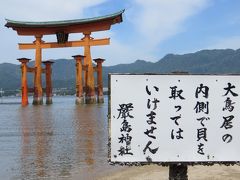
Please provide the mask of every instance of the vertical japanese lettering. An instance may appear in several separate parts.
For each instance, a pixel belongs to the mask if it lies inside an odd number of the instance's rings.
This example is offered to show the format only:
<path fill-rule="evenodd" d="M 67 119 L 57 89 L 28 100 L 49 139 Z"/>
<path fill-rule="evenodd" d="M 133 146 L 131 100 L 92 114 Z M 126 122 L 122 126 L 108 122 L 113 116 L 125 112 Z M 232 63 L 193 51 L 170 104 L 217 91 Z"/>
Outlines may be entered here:
<path fill-rule="evenodd" d="M 172 140 L 177 139 L 175 140 L 180 140 L 184 138 L 183 135 L 184 130 L 180 127 L 181 118 L 181 114 L 176 114 L 170 117 L 170 118 L 174 123 L 176 126 L 175 128 L 171 130 L 171 138 Z M 181 100 L 185 100 L 185 96 L 184 98 L 182 94 L 183 92 L 183 90 L 182 89 L 178 89 L 178 87 L 176 86 L 171 86 L 170 89 L 171 90 L 170 93 L 169 99 L 175 101 L 177 99 Z M 176 113 L 181 111 L 182 107 L 183 106 L 178 104 L 173 107 L 176 109 Z"/>
<path fill-rule="evenodd" d="M 197 116 L 196 120 L 199 121 L 201 126 L 197 128 L 197 143 L 198 141 L 197 153 L 201 155 L 205 155 L 205 149 L 204 151 L 205 144 L 208 140 L 207 135 L 208 132 L 207 123 L 210 119 L 211 118 L 207 116 L 209 113 L 209 101 L 207 101 L 205 100 L 209 98 L 209 87 L 203 84 L 203 83 L 199 83 L 201 84 L 196 88 L 195 93 L 195 98 L 197 99 L 196 104 L 194 108 L 194 110 Z M 201 101 L 197 100 L 199 99 L 203 100 Z"/>
<path fill-rule="evenodd" d="M 238 96 L 238 94 L 233 90 L 237 87 L 234 85 L 233 85 L 229 82 L 228 82 L 226 87 L 223 88 L 225 92 L 226 93 L 222 96 L 226 96 L 226 100 L 224 101 L 224 105 L 222 109 L 225 113 L 227 111 L 231 113 L 234 113 L 234 106 L 235 102 L 230 98 L 234 98 Z M 231 142 L 233 138 L 230 132 L 233 127 L 233 125 L 234 115 L 228 113 L 228 114 L 229 115 L 223 116 L 223 121 L 221 126 L 219 127 L 225 129 L 227 133 L 222 136 L 222 141 L 226 143 L 230 143 Z"/>
<path fill-rule="evenodd" d="M 119 104 L 119 109 L 117 109 L 119 113 L 117 119 L 121 119 L 123 120 L 121 124 L 122 126 L 120 127 L 121 137 L 118 137 L 119 141 L 118 142 L 120 145 L 120 147 L 118 151 L 119 153 L 117 154 L 121 156 L 128 155 L 133 155 L 133 153 L 131 151 L 131 145 L 132 137 L 130 133 L 132 130 L 131 124 L 129 122 L 130 119 L 134 118 L 130 113 L 134 108 L 132 103 L 129 103 L 125 104 Z"/>
<path fill-rule="evenodd" d="M 156 86 L 148 87 L 148 85 L 146 85 L 145 89 L 147 94 L 149 98 L 147 100 L 147 109 L 149 110 L 145 117 L 147 117 L 146 122 L 148 125 L 144 133 L 149 139 L 149 140 L 146 144 L 143 150 L 143 154 L 145 155 L 148 151 L 150 154 L 154 154 L 158 151 L 159 147 L 153 147 L 152 142 L 157 138 L 155 135 L 155 130 L 157 130 L 157 123 L 155 119 L 157 114 L 156 115 L 156 111 L 160 102 L 160 101 L 157 97 L 153 97 L 152 92 L 152 91 L 157 92 L 159 91 L 159 88 Z M 150 160 L 152 159 L 149 154 L 146 158 L 148 162 Z"/>

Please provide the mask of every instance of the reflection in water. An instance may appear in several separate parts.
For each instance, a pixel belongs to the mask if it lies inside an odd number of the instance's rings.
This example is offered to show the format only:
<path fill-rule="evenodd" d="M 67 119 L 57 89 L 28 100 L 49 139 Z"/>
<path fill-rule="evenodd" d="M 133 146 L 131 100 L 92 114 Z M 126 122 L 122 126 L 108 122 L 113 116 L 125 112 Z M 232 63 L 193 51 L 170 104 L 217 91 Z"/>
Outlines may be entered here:
<path fill-rule="evenodd" d="M 75 139 L 76 144 L 75 155 L 79 165 L 84 167 L 82 168 L 86 169 L 83 171 L 88 171 L 89 173 L 90 175 L 93 167 L 92 166 L 94 162 L 94 139 L 95 133 L 94 131 L 95 127 L 94 123 L 94 119 L 90 116 L 86 119 L 86 114 L 89 110 L 91 108 L 86 108 L 86 106 L 83 107 L 76 107 L 74 113 L 75 129 L 76 135 Z M 84 174 L 81 174 L 82 177 L 87 174 L 82 173 Z"/>
<path fill-rule="evenodd" d="M 76 106 L 74 110 L 75 131 L 76 135 L 75 140 L 76 138 L 76 148 L 75 153 L 80 165 L 82 169 L 82 173 L 80 172 L 78 173 L 78 177 L 84 179 L 91 179 L 96 176 L 99 169 L 103 169 L 104 165 L 102 162 L 104 158 L 105 164 L 107 164 L 106 160 L 106 139 L 104 135 L 107 131 L 107 127 L 103 125 L 106 120 L 106 114 L 102 111 L 103 105 L 84 105 L 82 106 Z"/>
<path fill-rule="evenodd" d="M 20 109 L 20 117 L 22 132 L 22 150 L 21 165 L 22 177 L 28 177 L 26 178 L 35 177 L 47 177 L 47 171 L 49 163 L 47 158 L 50 151 L 51 145 L 50 143 L 52 134 L 51 123 L 51 111 L 47 111 L 40 107 L 31 107 L 30 106 L 31 110 L 29 114 L 29 109 L 25 108 Z"/>
<path fill-rule="evenodd" d="M 44 178 L 51 179 L 76 179 L 91 180 L 108 172 L 116 168 L 108 165 L 107 158 L 107 141 L 108 137 L 107 118 L 107 104 L 93 105 L 88 105 L 76 106 L 74 103 L 75 97 L 55 97 L 54 102 L 51 106 L 34 106 L 30 105 L 26 107 L 20 107 L 19 104 L 7 105 L 1 105 L 5 113 L 0 113 L 2 121 L 0 119 L 0 127 L 9 127 L 3 131 L 0 128 L 0 153 L 3 153 L 7 156 L 2 164 L 7 163 L 9 167 L 5 168 L 8 172 L 0 170 L 0 177 L 7 177 L 3 179 L 40 179 Z M 11 158 L 5 154 L 15 154 L 14 158 Z M 7 139 L 11 140 L 8 144 L 4 143 Z M 8 147 L 14 147 L 10 151 Z M 9 131 L 15 129 L 14 133 Z M 15 108 L 18 110 L 11 111 Z"/>

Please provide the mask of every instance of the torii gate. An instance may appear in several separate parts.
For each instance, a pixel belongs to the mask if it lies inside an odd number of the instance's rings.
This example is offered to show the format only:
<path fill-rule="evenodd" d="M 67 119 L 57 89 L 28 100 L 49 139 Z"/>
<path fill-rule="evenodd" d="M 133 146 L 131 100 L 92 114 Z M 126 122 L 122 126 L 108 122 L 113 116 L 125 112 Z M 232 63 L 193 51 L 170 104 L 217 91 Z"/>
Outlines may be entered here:
<path fill-rule="evenodd" d="M 94 78 L 94 69 L 92 63 L 91 53 L 90 48 L 91 46 L 108 45 L 110 44 L 110 38 L 99 39 L 95 39 L 90 36 L 92 32 L 109 30 L 113 24 L 120 23 L 122 22 L 122 15 L 124 11 L 125 10 L 109 15 L 92 18 L 84 19 L 73 20 L 59 21 L 37 22 L 31 22 L 15 21 L 6 19 L 7 23 L 5 25 L 6 27 L 11 28 L 16 31 L 18 35 L 29 36 L 34 36 L 36 40 L 32 43 L 19 43 L 19 50 L 35 49 L 35 65 L 34 88 L 34 95 L 33 104 L 43 104 L 43 97 L 42 82 L 41 78 L 42 70 L 41 64 L 42 62 L 42 49 L 49 48 L 79 47 L 82 46 L 84 47 L 84 58 L 83 67 L 88 68 L 84 73 L 84 83 L 85 87 L 86 99 L 85 103 L 95 103 L 96 101 L 95 95 Z M 84 37 L 80 40 L 76 41 L 68 41 L 68 37 L 70 33 L 83 33 Z M 56 34 L 57 38 L 57 42 L 44 42 L 41 38 L 45 35 L 51 35 Z"/>

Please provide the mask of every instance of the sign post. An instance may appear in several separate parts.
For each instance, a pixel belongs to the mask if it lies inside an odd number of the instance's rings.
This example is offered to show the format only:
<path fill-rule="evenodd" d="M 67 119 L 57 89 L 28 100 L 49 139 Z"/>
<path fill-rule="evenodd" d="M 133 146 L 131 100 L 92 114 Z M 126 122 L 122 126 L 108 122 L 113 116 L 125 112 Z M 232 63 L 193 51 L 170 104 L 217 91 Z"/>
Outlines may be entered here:
<path fill-rule="evenodd" d="M 171 164 L 173 165 L 169 165 L 169 180 L 186 180 L 188 179 L 187 170 L 187 165 L 181 164 Z"/>

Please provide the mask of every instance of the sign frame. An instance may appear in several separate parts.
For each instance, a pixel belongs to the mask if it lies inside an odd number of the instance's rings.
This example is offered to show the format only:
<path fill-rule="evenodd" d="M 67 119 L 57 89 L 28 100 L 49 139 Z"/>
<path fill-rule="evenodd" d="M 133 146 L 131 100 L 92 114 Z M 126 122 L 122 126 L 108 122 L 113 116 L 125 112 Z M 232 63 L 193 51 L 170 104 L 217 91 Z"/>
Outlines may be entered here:
<path fill-rule="evenodd" d="M 128 76 L 135 75 L 140 75 L 138 76 L 145 75 L 149 75 L 153 76 L 158 75 L 166 75 L 170 76 L 172 75 L 176 76 L 177 75 L 182 76 L 180 75 L 195 76 L 218 76 L 239 76 L 240 74 L 191 74 L 183 73 L 179 72 L 181 73 L 174 73 L 168 74 L 170 73 L 165 74 L 155 73 L 144 73 L 140 74 L 128 73 L 112 73 L 108 74 L 108 92 L 109 90 L 108 97 L 108 160 L 111 165 L 115 165 L 116 164 L 121 165 L 134 166 L 132 165 L 139 166 L 147 165 L 151 164 L 155 164 L 163 166 L 167 166 L 175 164 L 190 165 L 195 166 L 193 165 L 198 165 L 211 166 L 215 164 L 226 165 L 226 166 L 233 165 L 240 165 L 240 161 L 189 161 L 185 161 L 179 162 L 181 161 L 172 162 L 174 161 L 168 162 L 169 161 L 159 162 L 155 162 L 157 161 L 152 162 L 151 160 L 147 161 L 137 161 L 133 162 L 127 161 L 121 162 L 123 161 L 115 161 L 111 160 L 111 114 L 112 116 L 111 107 L 111 100 L 112 96 L 111 91 L 112 93 L 111 86 L 111 77 L 115 75 L 130 75 Z"/>

